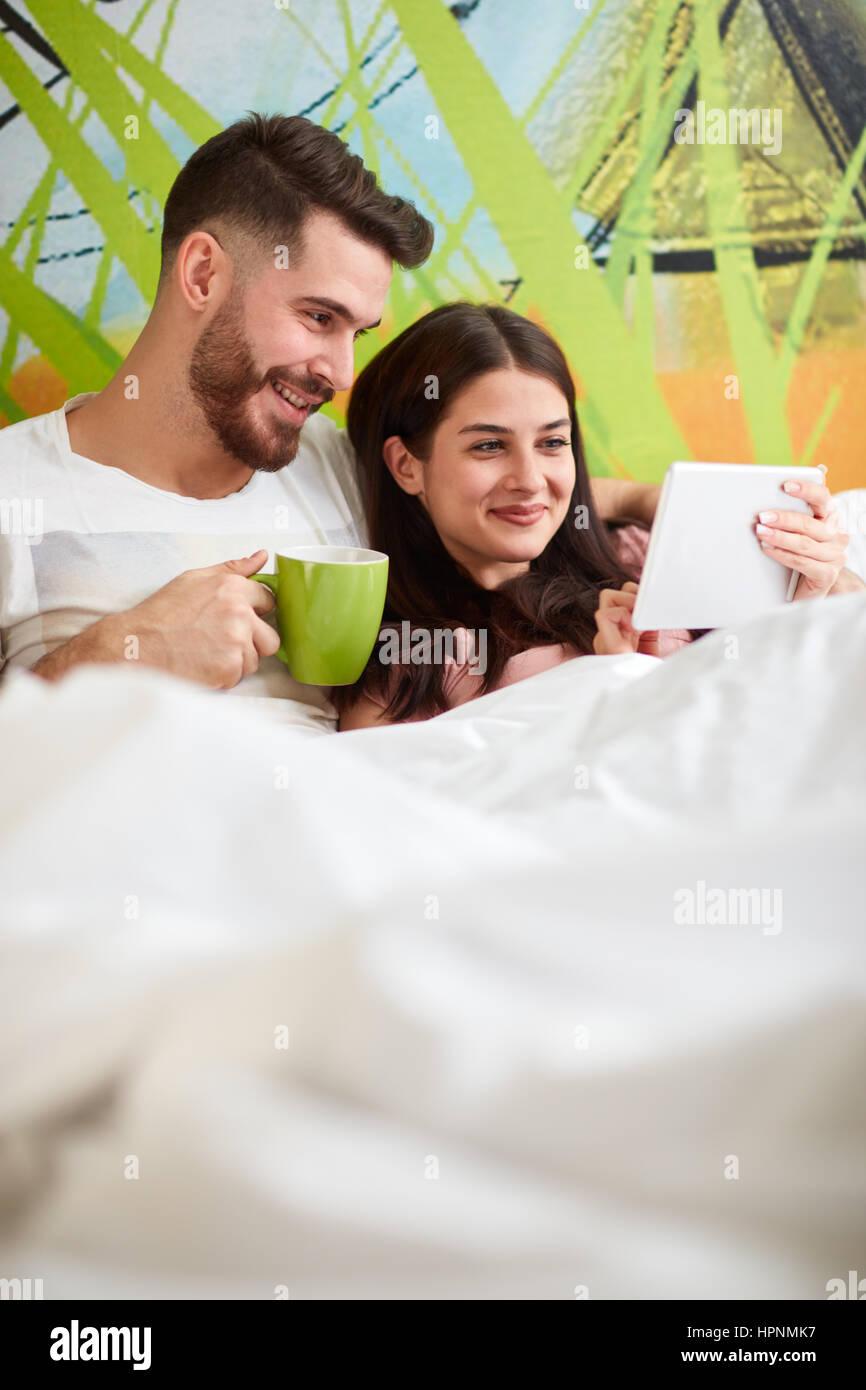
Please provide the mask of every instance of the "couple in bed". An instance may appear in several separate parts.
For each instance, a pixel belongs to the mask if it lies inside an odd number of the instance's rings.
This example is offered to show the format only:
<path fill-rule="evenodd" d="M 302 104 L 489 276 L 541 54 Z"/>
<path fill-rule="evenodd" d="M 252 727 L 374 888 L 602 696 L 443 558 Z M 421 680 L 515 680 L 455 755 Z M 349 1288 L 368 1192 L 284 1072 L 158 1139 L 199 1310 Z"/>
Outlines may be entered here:
<path fill-rule="evenodd" d="M 348 438 L 318 408 L 352 386 L 354 340 L 381 320 L 394 265 L 416 268 L 431 254 L 434 228 L 408 201 L 388 195 L 338 137 L 303 118 L 247 116 L 197 149 L 175 181 L 165 206 L 157 296 L 139 338 L 103 391 L 79 393 L 59 409 L 0 430 L 0 667 L 23 667 L 50 681 L 84 663 L 141 662 L 215 689 L 267 697 L 290 722 L 332 728 L 423 717 L 572 656 L 635 649 L 629 614 L 658 489 L 615 479 L 588 479 L 580 445 L 571 379 L 560 348 L 539 328 L 504 308 L 452 303 L 429 313 L 393 340 L 362 372 L 350 397 Z M 372 545 L 392 556 L 385 624 L 474 635 L 477 647 L 467 660 L 387 665 L 377 647 L 357 687 L 331 692 L 297 684 L 275 654 L 280 640 L 267 618 L 274 596 L 250 579 L 273 553 L 311 544 Z M 798 598 L 844 588 L 844 538 L 826 488 L 804 492 L 814 516 L 781 513 L 762 543 L 802 575 Z M 642 648 L 664 654 L 689 634 L 667 634 Z"/>

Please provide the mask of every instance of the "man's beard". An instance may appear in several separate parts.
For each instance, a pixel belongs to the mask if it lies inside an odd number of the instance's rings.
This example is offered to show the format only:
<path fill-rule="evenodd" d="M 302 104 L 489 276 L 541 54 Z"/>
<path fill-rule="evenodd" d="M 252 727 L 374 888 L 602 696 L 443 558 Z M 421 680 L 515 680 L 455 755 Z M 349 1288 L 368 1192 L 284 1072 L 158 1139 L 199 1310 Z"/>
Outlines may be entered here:
<path fill-rule="evenodd" d="M 250 417 L 247 403 L 262 389 L 271 390 L 268 376 L 263 379 L 256 367 L 244 329 L 242 297 L 235 291 L 200 335 L 191 356 L 188 372 L 189 387 L 209 426 L 226 452 L 249 468 L 273 473 L 292 462 L 298 450 L 302 426 L 276 418 L 257 425 Z M 301 386 L 297 388 L 311 395 L 323 392 L 320 384 Z M 291 378 L 281 369 L 273 375 L 291 385 Z M 312 406 L 308 418 L 319 406 Z"/>

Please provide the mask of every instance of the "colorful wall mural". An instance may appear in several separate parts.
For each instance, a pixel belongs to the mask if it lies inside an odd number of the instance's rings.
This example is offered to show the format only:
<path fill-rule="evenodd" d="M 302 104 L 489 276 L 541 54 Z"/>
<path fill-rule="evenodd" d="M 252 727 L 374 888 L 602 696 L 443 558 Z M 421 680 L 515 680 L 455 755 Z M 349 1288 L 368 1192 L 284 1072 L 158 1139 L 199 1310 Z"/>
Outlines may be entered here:
<path fill-rule="evenodd" d="M 359 343 L 359 369 L 385 339 L 431 307 L 458 297 L 500 301 L 547 326 L 564 346 L 578 385 L 592 471 L 657 480 L 673 458 L 827 463 L 833 490 L 866 484 L 866 0 L 487 0 L 56 0 L 0 1 L 0 424 L 54 408 L 77 391 L 97 389 L 112 375 L 146 318 L 157 280 L 161 205 L 178 170 L 195 147 L 248 110 L 304 114 L 339 133 L 393 191 L 412 198 L 438 228 L 433 256 L 418 272 L 396 272 L 384 325 Z M 341 421 L 347 402 L 338 396 L 327 411 Z"/>

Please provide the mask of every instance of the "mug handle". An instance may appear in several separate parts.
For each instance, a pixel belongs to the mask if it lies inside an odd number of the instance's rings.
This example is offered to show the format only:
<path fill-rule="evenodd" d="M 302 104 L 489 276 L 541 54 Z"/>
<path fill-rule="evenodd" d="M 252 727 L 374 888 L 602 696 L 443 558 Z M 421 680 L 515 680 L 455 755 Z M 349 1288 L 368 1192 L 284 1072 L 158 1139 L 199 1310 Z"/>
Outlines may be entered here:
<path fill-rule="evenodd" d="M 275 574 L 262 574 L 258 573 L 249 577 L 255 581 L 262 583 L 271 590 L 275 597 L 278 595 L 278 588 L 279 576 Z M 288 665 L 288 657 L 281 642 L 280 647 L 275 654 L 284 664 Z"/>

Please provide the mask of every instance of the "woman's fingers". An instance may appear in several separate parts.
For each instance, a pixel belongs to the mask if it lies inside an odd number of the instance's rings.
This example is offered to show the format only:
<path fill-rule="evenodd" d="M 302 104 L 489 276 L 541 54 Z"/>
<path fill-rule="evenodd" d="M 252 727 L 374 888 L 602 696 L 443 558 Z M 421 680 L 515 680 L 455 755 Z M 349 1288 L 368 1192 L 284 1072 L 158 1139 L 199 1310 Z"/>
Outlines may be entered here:
<path fill-rule="evenodd" d="M 832 561 L 810 557 L 791 550 L 764 544 L 762 547 L 766 554 L 786 567 L 799 573 L 803 577 L 793 597 L 797 599 L 822 596 L 832 589 L 844 565 L 845 555 L 843 551 L 840 560 Z"/>
<path fill-rule="evenodd" d="M 818 578 L 825 567 L 823 562 L 815 558 L 787 549 L 762 543 L 762 547 L 769 556 L 789 568 L 813 578 Z"/>
<path fill-rule="evenodd" d="M 608 608 L 616 607 L 625 609 L 629 611 L 633 611 L 637 589 L 637 585 L 631 583 L 618 590 L 605 589 L 600 592 L 599 599 L 599 607 Z"/>
<path fill-rule="evenodd" d="M 624 613 L 623 609 L 610 608 L 605 611 L 599 610 L 596 614 L 597 633 L 593 643 L 593 648 L 596 654 L 617 654 L 635 650 L 635 642 L 622 628 L 621 623 L 616 615 Z"/>
<path fill-rule="evenodd" d="M 782 484 L 783 490 L 790 495 L 799 497 L 806 501 L 812 509 L 815 516 L 820 518 L 825 517 L 834 507 L 831 494 L 825 484 L 794 480 L 789 480 Z"/>
<path fill-rule="evenodd" d="M 599 605 L 594 616 L 598 632 L 593 644 L 594 651 L 598 654 L 614 654 L 636 650 L 638 637 L 632 626 L 631 615 L 638 586 L 630 583 L 619 590 L 605 589 L 599 593 Z"/>
<path fill-rule="evenodd" d="M 804 557 L 819 560 L 834 561 L 840 558 L 843 565 L 850 537 L 845 533 L 839 532 L 823 537 L 816 537 L 800 532 L 759 524 L 757 528 L 757 535 L 764 549 L 770 547 Z"/>
<path fill-rule="evenodd" d="M 796 598 L 821 596 L 832 589 L 846 563 L 849 535 L 843 530 L 841 517 L 825 484 L 789 480 L 782 485 L 787 494 L 801 497 L 810 506 L 811 514 L 781 510 L 763 511 L 759 515 L 755 533 L 767 555 L 803 576 L 795 594 Z"/>
<path fill-rule="evenodd" d="M 834 505 L 826 515 L 820 518 L 805 513 L 785 511 L 764 511 L 758 514 L 757 530 L 759 534 L 764 534 L 764 529 L 768 528 L 806 536 L 816 540 L 825 540 L 842 533 L 842 522 L 839 511 Z"/>

